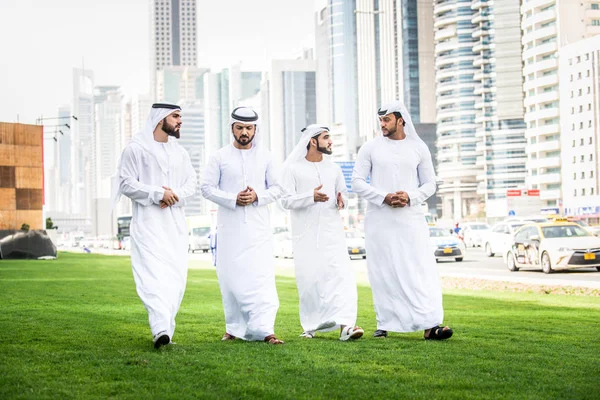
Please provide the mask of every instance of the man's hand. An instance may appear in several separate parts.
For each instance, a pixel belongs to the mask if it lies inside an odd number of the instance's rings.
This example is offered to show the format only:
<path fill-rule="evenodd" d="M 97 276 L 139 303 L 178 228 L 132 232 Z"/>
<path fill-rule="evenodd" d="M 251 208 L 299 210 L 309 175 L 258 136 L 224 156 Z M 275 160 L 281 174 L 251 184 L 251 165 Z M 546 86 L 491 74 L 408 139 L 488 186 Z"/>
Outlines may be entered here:
<path fill-rule="evenodd" d="M 179 199 L 177 195 L 172 191 L 172 189 L 165 186 L 163 186 L 163 189 L 165 189 L 163 197 L 159 204 L 161 208 L 165 208 L 174 205 L 177 201 L 178 203 Z"/>
<path fill-rule="evenodd" d="M 314 189 L 314 201 L 317 202 L 325 202 L 329 200 L 328 196 L 324 193 L 318 191 L 323 187 L 322 183 L 321 185 Z"/>
<path fill-rule="evenodd" d="M 410 201 L 406 192 L 400 191 L 399 192 L 391 193 L 387 194 L 384 200 L 384 203 L 392 207 L 392 208 L 405 207 L 409 202 Z"/>
<path fill-rule="evenodd" d="M 342 210 L 344 207 L 345 206 L 343 198 L 341 192 L 338 192 L 337 199 L 337 204 L 338 210 Z"/>
<path fill-rule="evenodd" d="M 251 204 L 258 199 L 255 191 L 254 190 L 254 189 L 249 186 L 247 186 L 247 188 L 240 192 L 239 192 L 237 197 L 236 204 L 240 206 L 246 206 Z"/>
<path fill-rule="evenodd" d="M 403 207 L 411 203 L 408 195 L 406 192 L 402 191 L 399 191 L 395 194 L 399 196 L 400 203 L 400 207 Z"/>

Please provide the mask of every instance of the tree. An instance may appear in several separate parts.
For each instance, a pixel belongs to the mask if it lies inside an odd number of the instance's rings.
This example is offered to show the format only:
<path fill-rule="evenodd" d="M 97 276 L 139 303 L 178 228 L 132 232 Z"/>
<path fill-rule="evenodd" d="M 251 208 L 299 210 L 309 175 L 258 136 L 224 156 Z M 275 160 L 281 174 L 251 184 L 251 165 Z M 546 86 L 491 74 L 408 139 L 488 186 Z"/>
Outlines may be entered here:
<path fill-rule="evenodd" d="M 52 219 L 49 216 L 46 220 L 46 229 L 54 229 L 56 228 L 53 223 Z"/>
<path fill-rule="evenodd" d="M 23 223 L 21 227 L 21 230 L 26 231 L 28 231 L 30 229 L 30 225 L 26 223 Z"/>

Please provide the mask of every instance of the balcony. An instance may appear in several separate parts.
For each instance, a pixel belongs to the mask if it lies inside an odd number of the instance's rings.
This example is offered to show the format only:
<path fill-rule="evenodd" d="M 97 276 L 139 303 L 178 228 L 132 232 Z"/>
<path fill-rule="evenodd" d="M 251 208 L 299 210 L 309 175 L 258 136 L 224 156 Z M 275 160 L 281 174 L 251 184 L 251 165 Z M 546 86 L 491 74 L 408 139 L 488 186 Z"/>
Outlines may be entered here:
<path fill-rule="evenodd" d="M 559 94 L 557 90 L 549 92 L 543 92 L 537 95 L 531 96 L 527 96 L 524 100 L 524 105 L 526 108 L 532 105 L 550 102 L 555 101 L 559 99 Z"/>
<path fill-rule="evenodd" d="M 556 42 L 547 43 L 538 45 L 531 48 L 523 51 L 522 60 L 526 60 L 530 58 L 539 56 L 543 56 L 547 54 L 552 54 L 556 52 L 558 48 Z M 523 44 L 528 43 L 531 39 L 528 38 L 527 40 L 523 39 Z"/>
<path fill-rule="evenodd" d="M 532 1 L 527 1 L 522 3 L 521 13 L 524 14 L 528 12 L 528 11 L 532 11 L 538 8 L 541 8 L 555 4 L 555 0 L 530 0 Z"/>
<path fill-rule="evenodd" d="M 532 73 L 541 72 L 558 69 L 558 60 L 555 58 L 550 58 L 552 59 L 543 60 L 526 65 L 523 69 L 523 75 L 527 76 Z"/>
<path fill-rule="evenodd" d="M 556 9 L 552 9 L 547 11 L 539 12 L 535 14 L 527 20 L 528 26 L 536 26 L 534 25 L 545 23 L 553 20 L 556 19 Z"/>
<path fill-rule="evenodd" d="M 541 168 L 545 168 L 560 167 L 561 165 L 561 161 L 560 157 L 548 157 L 550 158 L 538 159 L 527 161 L 526 165 L 528 170 Z"/>
<path fill-rule="evenodd" d="M 553 86 L 558 84 L 558 74 L 549 75 L 526 81 L 523 86 L 524 86 L 524 91 L 527 92 L 531 89 L 535 89 L 539 87 Z"/>
<path fill-rule="evenodd" d="M 540 199 L 543 200 L 555 200 L 560 199 L 561 195 L 561 191 L 558 189 L 554 190 L 541 190 L 540 193 Z"/>
<path fill-rule="evenodd" d="M 551 124 L 549 125 L 544 125 L 539 127 L 533 128 L 527 128 L 525 134 L 526 138 L 536 137 L 542 135 L 556 134 L 560 132 L 560 128 L 559 124 Z"/>
<path fill-rule="evenodd" d="M 451 26 L 446 28 L 440 29 L 436 31 L 434 36 L 434 40 L 439 41 L 437 40 L 442 40 L 447 38 L 456 36 L 456 28 L 455 26 Z"/>

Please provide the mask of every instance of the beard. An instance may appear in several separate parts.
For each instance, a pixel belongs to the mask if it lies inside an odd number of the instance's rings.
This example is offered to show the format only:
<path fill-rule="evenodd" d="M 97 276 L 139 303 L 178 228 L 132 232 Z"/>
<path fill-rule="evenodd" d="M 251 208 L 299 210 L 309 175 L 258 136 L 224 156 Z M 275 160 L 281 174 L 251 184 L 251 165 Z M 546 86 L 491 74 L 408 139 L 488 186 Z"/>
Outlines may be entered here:
<path fill-rule="evenodd" d="M 166 119 L 163 123 L 162 130 L 168 135 L 174 137 L 178 139 L 180 138 L 180 131 L 178 125 L 177 127 L 173 125 L 169 125 Z"/>
<path fill-rule="evenodd" d="M 239 145 L 245 146 L 251 143 L 253 140 L 255 136 L 255 134 L 253 134 L 250 138 L 248 135 L 244 134 L 238 138 L 238 137 L 234 135 L 234 138 Z"/>
<path fill-rule="evenodd" d="M 318 145 L 316 150 L 322 153 L 327 155 L 331 155 L 332 154 L 332 150 L 327 148 L 328 147 L 322 147 Z"/>
<path fill-rule="evenodd" d="M 397 129 L 395 127 L 390 130 L 383 130 L 382 128 L 382 132 L 384 137 L 388 137 L 394 135 L 397 131 Z"/>

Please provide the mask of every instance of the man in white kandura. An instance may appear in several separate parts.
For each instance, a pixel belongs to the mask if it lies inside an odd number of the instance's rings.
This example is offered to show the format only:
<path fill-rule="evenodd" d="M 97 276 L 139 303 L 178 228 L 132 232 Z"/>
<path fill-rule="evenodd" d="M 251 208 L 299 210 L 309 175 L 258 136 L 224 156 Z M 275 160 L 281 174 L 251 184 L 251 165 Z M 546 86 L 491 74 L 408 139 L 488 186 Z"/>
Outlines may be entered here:
<path fill-rule="evenodd" d="M 441 340 L 450 338 L 453 332 L 450 328 L 439 326 L 443 320 L 441 283 L 436 268 L 436 262 L 430 246 L 428 228 L 421 204 L 436 192 L 435 175 L 430 152 L 426 144 L 418 137 L 405 106 L 398 100 L 381 107 L 378 112 L 383 135 L 364 144 L 358 154 L 353 172 L 352 185 L 354 191 L 369 202 L 365 220 L 365 226 L 368 274 L 372 290 L 377 320 L 377 328 L 374 337 L 387 337 L 388 331 L 399 332 L 412 332 L 424 329 L 424 339 Z M 366 180 L 370 174 L 370 185 Z"/>
<path fill-rule="evenodd" d="M 153 105 L 144 130 L 134 136 L 121 155 L 117 172 L 118 187 L 113 200 L 113 206 L 122 193 L 132 200 L 132 218 L 130 227 L 132 268 L 137 292 L 147 310 L 155 348 L 171 343 L 175 328 L 175 319 L 185 292 L 188 266 L 188 235 L 184 209 L 185 201 L 197 192 L 197 180 L 187 151 L 175 141 L 180 137 L 181 117 L 181 107 L 172 104 L 158 103 Z"/>
<path fill-rule="evenodd" d="M 357 292 L 355 276 L 350 264 L 343 223 L 339 210 L 345 208 L 345 201 L 343 195 L 347 192 L 343 175 L 340 167 L 322 156 L 332 154 L 332 142 L 328 128 L 317 125 L 310 125 L 302 130 L 303 134 L 299 142 L 284 163 L 282 185 L 286 192 L 280 201 L 283 207 L 291 211 L 291 217 L 295 270 L 300 302 L 300 320 L 304 331 L 301 336 L 312 339 L 317 331 L 324 332 L 340 329 L 340 340 L 359 339 L 365 331 L 355 325 L 357 314 Z"/>
<path fill-rule="evenodd" d="M 282 195 L 282 188 L 277 183 L 270 152 L 260 145 L 260 132 L 257 112 L 247 107 L 238 107 L 231 112 L 230 126 L 233 143 L 220 149 L 210 160 L 206 168 L 201 189 L 205 198 L 219 205 L 217 215 L 217 233 L 216 267 L 225 312 L 226 332 L 221 340 L 233 340 L 237 338 L 252 341 L 262 340 L 271 344 L 283 344 L 274 334 L 274 325 L 279 302 L 276 290 L 272 237 L 268 204 L 277 200 Z"/>

